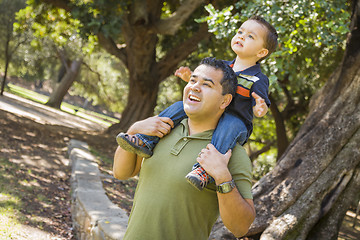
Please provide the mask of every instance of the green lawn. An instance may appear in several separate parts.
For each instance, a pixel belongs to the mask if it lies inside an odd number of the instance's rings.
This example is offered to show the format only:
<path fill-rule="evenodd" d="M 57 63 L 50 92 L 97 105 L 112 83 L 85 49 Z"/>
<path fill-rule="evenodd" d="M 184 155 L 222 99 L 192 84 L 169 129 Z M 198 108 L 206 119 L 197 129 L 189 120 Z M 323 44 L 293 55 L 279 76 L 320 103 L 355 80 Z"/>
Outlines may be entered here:
<path fill-rule="evenodd" d="M 65 102 L 62 102 L 60 109 L 65 112 L 78 116 L 85 119 L 102 125 L 108 127 L 115 123 L 119 122 L 119 120 L 106 115 L 91 111 L 82 108 L 77 106 L 75 106 Z M 44 104 L 48 101 L 49 97 L 35 92 L 9 83 L 6 90 L 9 92 L 19 96 L 39 103 Z"/>

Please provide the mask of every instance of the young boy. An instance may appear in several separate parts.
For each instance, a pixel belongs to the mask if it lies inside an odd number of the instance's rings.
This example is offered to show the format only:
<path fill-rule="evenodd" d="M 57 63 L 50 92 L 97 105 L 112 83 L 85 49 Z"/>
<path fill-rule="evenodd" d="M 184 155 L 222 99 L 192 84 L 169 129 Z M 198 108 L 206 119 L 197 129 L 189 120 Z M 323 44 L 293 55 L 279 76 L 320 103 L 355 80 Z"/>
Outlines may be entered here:
<path fill-rule="evenodd" d="M 261 71 L 259 62 L 269 56 L 276 49 L 278 36 L 275 28 L 259 16 L 253 16 L 243 23 L 231 41 L 231 47 L 237 56 L 233 61 L 225 61 L 234 71 L 238 77 L 237 94 L 219 121 L 218 125 L 213 134 L 211 142 L 220 153 L 225 154 L 228 150 L 233 148 L 237 142 L 242 145 L 245 144 L 252 132 L 253 127 L 252 123 L 253 115 L 257 117 L 262 117 L 267 113 L 270 102 L 268 96 L 269 80 Z M 117 141 L 122 148 L 128 151 L 133 152 L 145 158 L 151 157 L 153 149 L 159 140 L 159 137 L 139 134 L 132 136 L 121 132 L 117 137 Z M 212 179 L 197 162 L 190 173 L 186 175 L 187 180 L 198 189 L 202 190 Z M 181 101 L 172 105 L 158 115 L 162 117 L 170 117 L 176 126 L 186 115 L 184 111 L 182 102 Z M 181 67 L 174 73 L 185 81 L 193 81 L 191 70 L 188 68 Z M 200 101 L 196 96 L 192 96 L 190 101 Z"/>

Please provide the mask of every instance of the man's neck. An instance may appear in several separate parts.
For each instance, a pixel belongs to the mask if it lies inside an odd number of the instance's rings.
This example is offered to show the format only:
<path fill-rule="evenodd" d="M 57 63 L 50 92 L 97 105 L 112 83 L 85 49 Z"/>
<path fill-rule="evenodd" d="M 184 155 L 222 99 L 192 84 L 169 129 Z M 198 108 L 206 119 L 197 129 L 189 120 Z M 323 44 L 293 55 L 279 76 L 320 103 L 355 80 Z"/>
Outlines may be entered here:
<path fill-rule="evenodd" d="M 188 118 L 189 135 L 193 135 L 198 133 L 205 132 L 205 131 L 215 129 L 217 125 L 219 119 L 215 120 L 217 121 L 213 121 L 205 120 L 199 121 L 192 119 Z"/>
<path fill-rule="evenodd" d="M 233 67 L 234 72 L 242 71 L 255 65 L 256 65 L 256 59 L 243 59 L 237 56 L 235 61 Z"/>

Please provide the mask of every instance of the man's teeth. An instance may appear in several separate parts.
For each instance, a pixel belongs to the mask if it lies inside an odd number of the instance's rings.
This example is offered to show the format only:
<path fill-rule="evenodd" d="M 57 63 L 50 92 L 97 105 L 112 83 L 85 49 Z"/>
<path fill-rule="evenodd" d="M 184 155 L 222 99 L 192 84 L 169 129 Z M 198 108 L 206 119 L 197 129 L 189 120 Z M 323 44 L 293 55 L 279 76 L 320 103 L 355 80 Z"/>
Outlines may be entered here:
<path fill-rule="evenodd" d="M 199 103 L 200 99 L 198 97 L 194 96 L 190 95 L 192 96 L 189 96 L 189 99 L 193 101 L 198 101 Z"/>

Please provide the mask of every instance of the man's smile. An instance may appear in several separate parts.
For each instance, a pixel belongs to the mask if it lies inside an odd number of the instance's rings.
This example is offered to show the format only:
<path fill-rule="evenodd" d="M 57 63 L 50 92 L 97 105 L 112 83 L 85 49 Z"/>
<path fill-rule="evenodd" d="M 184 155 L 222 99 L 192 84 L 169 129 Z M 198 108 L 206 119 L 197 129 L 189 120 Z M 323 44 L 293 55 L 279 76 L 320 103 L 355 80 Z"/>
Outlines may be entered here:
<path fill-rule="evenodd" d="M 189 94 L 188 97 L 190 101 L 200 102 L 201 101 L 199 97 L 195 96 L 196 95 Z"/>

